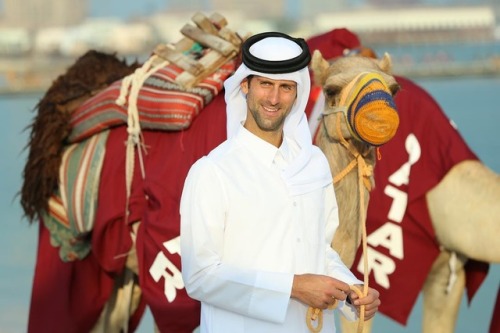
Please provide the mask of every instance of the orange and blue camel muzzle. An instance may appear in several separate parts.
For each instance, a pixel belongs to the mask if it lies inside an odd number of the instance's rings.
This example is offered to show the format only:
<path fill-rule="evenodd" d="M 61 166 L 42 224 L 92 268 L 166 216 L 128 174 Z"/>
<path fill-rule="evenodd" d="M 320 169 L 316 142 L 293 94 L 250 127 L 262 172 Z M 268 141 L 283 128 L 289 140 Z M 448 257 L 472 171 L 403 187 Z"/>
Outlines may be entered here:
<path fill-rule="evenodd" d="M 344 113 L 351 135 L 358 140 L 374 146 L 380 146 L 386 143 L 392 139 L 396 133 L 399 123 L 399 117 L 392 94 L 380 73 L 365 72 L 358 75 L 342 90 L 340 98 L 339 105 L 329 110 L 325 110 L 324 116 L 335 113 L 340 111 Z"/>

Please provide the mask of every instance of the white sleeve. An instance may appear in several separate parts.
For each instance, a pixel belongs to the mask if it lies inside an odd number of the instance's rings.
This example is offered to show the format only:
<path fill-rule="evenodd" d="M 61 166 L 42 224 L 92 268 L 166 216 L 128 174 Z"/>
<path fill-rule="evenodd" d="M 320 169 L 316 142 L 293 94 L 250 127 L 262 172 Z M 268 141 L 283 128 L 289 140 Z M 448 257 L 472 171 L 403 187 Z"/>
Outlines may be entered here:
<path fill-rule="evenodd" d="M 246 269 L 222 263 L 224 240 L 225 213 L 228 200 L 214 166 L 208 158 L 204 158 L 193 165 L 186 179 L 180 205 L 181 221 L 181 248 L 182 274 L 186 289 L 190 297 L 226 310 L 238 313 L 250 317 L 280 323 L 284 322 L 289 301 L 293 282 L 293 274 L 287 273 L 266 272 Z"/>
<path fill-rule="evenodd" d="M 325 207 L 326 211 L 325 213 L 327 218 L 326 225 L 325 241 L 327 274 L 350 285 L 358 284 L 362 284 L 364 283 L 355 277 L 355 276 L 343 262 L 338 254 L 331 246 L 331 242 L 337 229 L 339 224 L 338 207 L 333 187 L 331 184 L 327 190 Z M 355 307 L 345 302 L 339 302 L 338 309 L 348 320 L 356 320 L 357 318 Z"/>

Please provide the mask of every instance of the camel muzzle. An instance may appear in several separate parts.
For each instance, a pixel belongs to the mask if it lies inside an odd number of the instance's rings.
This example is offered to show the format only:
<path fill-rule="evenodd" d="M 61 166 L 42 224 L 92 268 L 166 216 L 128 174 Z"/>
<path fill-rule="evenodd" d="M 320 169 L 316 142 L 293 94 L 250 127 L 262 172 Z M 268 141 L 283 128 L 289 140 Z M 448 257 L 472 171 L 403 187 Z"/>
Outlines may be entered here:
<path fill-rule="evenodd" d="M 392 94 L 381 75 L 377 73 L 364 72 L 358 75 L 342 90 L 339 105 L 328 111 L 325 115 L 331 114 L 341 111 L 344 113 L 349 130 L 353 137 L 372 146 L 380 146 L 386 143 L 392 139 L 396 133 L 399 123 L 399 116 L 393 98 Z"/>

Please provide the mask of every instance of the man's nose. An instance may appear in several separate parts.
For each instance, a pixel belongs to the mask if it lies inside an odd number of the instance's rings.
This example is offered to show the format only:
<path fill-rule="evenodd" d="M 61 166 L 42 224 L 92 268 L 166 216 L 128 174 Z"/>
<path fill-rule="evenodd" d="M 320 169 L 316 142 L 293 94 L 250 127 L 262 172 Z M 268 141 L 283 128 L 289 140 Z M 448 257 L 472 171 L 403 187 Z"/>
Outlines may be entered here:
<path fill-rule="evenodd" d="M 269 102 L 274 105 L 278 103 L 280 99 L 280 96 L 279 87 L 274 87 L 269 91 L 268 98 Z"/>

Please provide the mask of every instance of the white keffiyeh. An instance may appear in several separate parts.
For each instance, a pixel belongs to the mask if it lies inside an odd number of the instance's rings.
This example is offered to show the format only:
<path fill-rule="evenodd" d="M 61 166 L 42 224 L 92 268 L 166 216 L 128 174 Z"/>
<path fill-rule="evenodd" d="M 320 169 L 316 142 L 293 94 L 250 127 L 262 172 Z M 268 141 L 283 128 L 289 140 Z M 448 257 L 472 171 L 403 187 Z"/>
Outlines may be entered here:
<path fill-rule="evenodd" d="M 224 82 L 227 119 L 227 133 L 228 139 L 234 136 L 239 126 L 245 121 L 247 113 L 246 95 L 241 91 L 240 84 L 248 75 L 255 75 L 264 77 L 274 80 L 289 80 L 297 83 L 297 98 L 290 113 L 287 117 L 284 124 L 284 136 L 294 141 L 300 148 L 299 154 L 284 171 L 282 175 L 292 194 L 302 194 L 324 186 L 331 182 L 331 175 L 327 160 L 317 147 L 313 146 L 311 134 L 308 125 L 305 109 L 308 100 L 310 89 L 310 78 L 307 66 L 299 70 L 290 73 L 270 74 L 252 70 L 243 62 L 233 75 Z M 255 42 L 249 49 L 252 55 L 262 60 L 271 62 L 287 60 L 297 57 L 303 52 L 309 52 L 294 41 L 283 37 L 268 37 Z"/>

